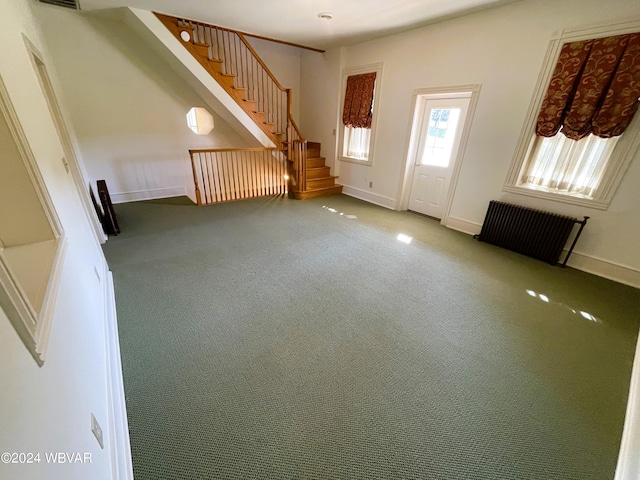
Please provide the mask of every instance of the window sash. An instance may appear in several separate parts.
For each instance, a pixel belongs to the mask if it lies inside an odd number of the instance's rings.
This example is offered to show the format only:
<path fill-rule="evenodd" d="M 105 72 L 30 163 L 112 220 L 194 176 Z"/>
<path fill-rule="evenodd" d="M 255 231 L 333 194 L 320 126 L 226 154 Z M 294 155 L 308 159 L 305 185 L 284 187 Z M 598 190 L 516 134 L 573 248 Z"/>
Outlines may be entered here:
<path fill-rule="evenodd" d="M 578 141 L 568 139 L 561 132 L 552 137 L 535 137 L 529 160 L 526 165 L 521 176 L 520 186 L 528 188 L 541 189 L 546 191 L 592 199 L 596 196 L 598 188 L 605 174 L 611 156 L 619 137 L 605 139 L 590 135 Z"/>
<path fill-rule="evenodd" d="M 368 160 L 369 156 L 369 151 L 371 136 L 371 128 L 361 128 L 345 126 L 344 129 L 344 146 L 343 155 L 347 157 L 362 160 Z"/>

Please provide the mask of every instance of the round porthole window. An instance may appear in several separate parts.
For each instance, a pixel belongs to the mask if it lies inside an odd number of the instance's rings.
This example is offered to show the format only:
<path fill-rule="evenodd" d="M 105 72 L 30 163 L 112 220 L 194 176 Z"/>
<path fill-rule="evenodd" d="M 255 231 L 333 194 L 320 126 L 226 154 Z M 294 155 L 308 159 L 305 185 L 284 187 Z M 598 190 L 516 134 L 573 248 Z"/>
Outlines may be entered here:
<path fill-rule="evenodd" d="M 197 134 L 202 135 L 208 134 L 214 127 L 214 121 L 212 116 L 206 109 L 199 107 L 193 107 L 186 115 L 188 127 Z"/>

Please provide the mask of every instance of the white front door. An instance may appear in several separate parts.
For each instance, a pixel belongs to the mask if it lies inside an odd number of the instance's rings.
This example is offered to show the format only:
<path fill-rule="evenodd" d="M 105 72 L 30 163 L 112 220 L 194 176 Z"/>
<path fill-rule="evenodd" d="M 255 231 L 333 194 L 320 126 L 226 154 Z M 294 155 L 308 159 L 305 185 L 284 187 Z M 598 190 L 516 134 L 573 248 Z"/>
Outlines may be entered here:
<path fill-rule="evenodd" d="M 413 127 L 418 129 L 418 142 L 415 151 L 413 179 L 409 201 L 408 209 L 420 213 L 439 219 L 443 216 L 448 194 L 451 175 L 458 150 L 471 97 L 451 98 L 424 99 L 415 106 L 423 111 L 419 115 L 420 121 Z"/>

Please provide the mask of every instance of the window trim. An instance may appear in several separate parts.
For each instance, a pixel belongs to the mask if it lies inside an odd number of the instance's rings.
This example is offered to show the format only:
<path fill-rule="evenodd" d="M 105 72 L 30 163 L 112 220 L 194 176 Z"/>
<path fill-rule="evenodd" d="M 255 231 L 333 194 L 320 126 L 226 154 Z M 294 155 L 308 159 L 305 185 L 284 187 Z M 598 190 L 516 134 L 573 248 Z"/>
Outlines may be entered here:
<path fill-rule="evenodd" d="M 0 243 L 0 306 L 13 325 L 20 338 L 38 365 L 43 366 L 50 335 L 55 303 L 62 272 L 67 244 L 66 236 L 46 187 L 45 183 L 11 100 L 3 80 L 0 75 L 0 113 L 6 121 L 10 134 L 13 138 L 32 185 L 34 191 L 40 203 L 52 232 L 52 238 L 54 249 L 50 265 L 44 272 L 47 280 L 40 307 L 36 310 L 5 254 L 5 246 Z M 37 243 L 30 243 L 24 246 L 31 247 Z"/>
<path fill-rule="evenodd" d="M 340 161 L 354 163 L 360 165 L 373 166 L 374 152 L 378 112 L 380 108 L 380 97 L 383 67 L 383 63 L 377 63 L 355 67 L 343 68 L 341 92 L 338 113 L 338 153 L 337 157 Z M 369 155 L 367 160 L 359 159 L 343 155 L 344 149 L 344 126 L 342 122 L 342 112 L 344 107 L 347 79 L 349 76 L 376 72 L 373 105 L 371 131 L 371 135 L 369 145 Z"/>
<path fill-rule="evenodd" d="M 555 33 L 549 43 L 534 92 L 502 190 L 508 192 L 603 210 L 607 209 L 640 144 L 640 113 L 635 116 L 613 151 L 596 196 L 592 199 L 553 192 L 533 189 L 519 185 L 521 176 L 534 144 L 537 117 L 563 45 L 571 42 L 631 33 L 640 31 L 640 18 L 616 22 L 610 22 L 581 27 L 568 28 Z"/>

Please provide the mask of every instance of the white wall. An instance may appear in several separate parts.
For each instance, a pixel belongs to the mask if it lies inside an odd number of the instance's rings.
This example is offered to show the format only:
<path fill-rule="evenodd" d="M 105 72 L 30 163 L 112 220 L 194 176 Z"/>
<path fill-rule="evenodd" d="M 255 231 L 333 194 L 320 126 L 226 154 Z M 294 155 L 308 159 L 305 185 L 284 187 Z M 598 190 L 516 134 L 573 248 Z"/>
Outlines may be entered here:
<path fill-rule="evenodd" d="M 44 365 L 39 368 L 17 335 L 4 312 L 0 309 L 0 452 L 39 452 L 43 456 L 40 464 L 18 465 L 0 463 L 0 478 L 34 480 L 112 479 L 109 421 L 110 417 L 107 378 L 107 353 L 105 329 L 105 285 L 106 263 L 83 208 L 71 175 L 66 173 L 61 160 L 63 152 L 44 97 L 28 55 L 22 35 L 26 35 L 44 55 L 49 65 L 46 48 L 31 11 L 32 2 L 12 1 L 3 3 L 3 12 L 0 18 L 0 71 L 68 239 L 68 245 L 52 320 L 52 330 Z M 83 465 L 50 465 L 44 461 L 44 452 L 86 452 L 91 454 L 92 463 Z M 105 449 L 101 450 L 90 430 L 90 413 L 95 414 L 105 433 Z M 100 273 L 100 281 L 93 269 Z"/>
<path fill-rule="evenodd" d="M 283 87 L 292 89 L 292 106 L 294 118 L 299 125 L 300 122 L 300 79 L 301 57 L 301 49 L 294 47 L 251 37 L 246 37 L 248 41 L 279 82 Z"/>
<path fill-rule="evenodd" d="M 630 283 L 640 282 L 640 254 L 636 245 L 640 234 L 640 152 L 636 155 L 608 211 L 601 211 L 512 194 L 506 195 L 501 191 L 517 142 L 551 36 L 559 29 L 640 15 L 636 1 L 618 0 L 603 2 L 596 0 L 525 0 L 520 2 L 346 48 L 342 55 L 337 50 L 324 54 L 325 59 L 341 56 L 342 67 L 352 67 L 379 62 L 383 63 L 376 143 L 372 167 L 338 161 L 336 169 L 340 183 L 363 192 L 362 197 L 394 208 L 399 197 L 400 180 L 403 173 L 411 111 L 412 90 L 419 88 L 478 83 L 482 86 L 450 214 L 452 219 L 473 230 L 482 223 L 489 200 L 502 199 L 571 215 L 592 217 L 576 249 L 576 262 L 583 261 L 580 267 L 588 270 L 617 269 L 611 276 L 628 276 Z M 314 56 L 304 53 L 302 61 L 302 129 L 324 134 L 336 127 L 339 98 L 333 89 L 340 75 L 335 61 L 326 61 L 324 65 Z"/>
<path fill-rule="evenodd" d="M 306 51 L 302 54 L 301 77 L 301 97 L 302 101 L 300 129 L 308 139 L 322 144 L 321 155 L 326 158 L 325 164 L 332 168 L 331 174 L 336 176 L 336 135 L 335 130 L 338 117 L 338 104 L 335 100 L 340 98 L 341 92 L 341 72 L 343 64 L 344 48 L 330 50 L 322 54 L 315 52 Z M 341 177 L 337 183 L 345 182 Z"/>
<path fill-rule="evenodd" d="M 235 148 L 247 146 L 247 142 L 232 130 L 157 53 L 141 40 L 132 29 L 122 22 L 109 18 L 46 5 L 35 5 L 34 9 L 40 22 L 60 80 L 61 92 L 68 110 L 89 175 L 93 181 L 105 178 L 114 202 L 177 195 L 187 193 L 194 199 L 193 182 L 188 150 L 200 148 Z M 206 107 L 214 117 L 215 128 L 209 135 L 199 136 L 187 128 L 185 117 L 187 111 L 194 106 Z"/>

